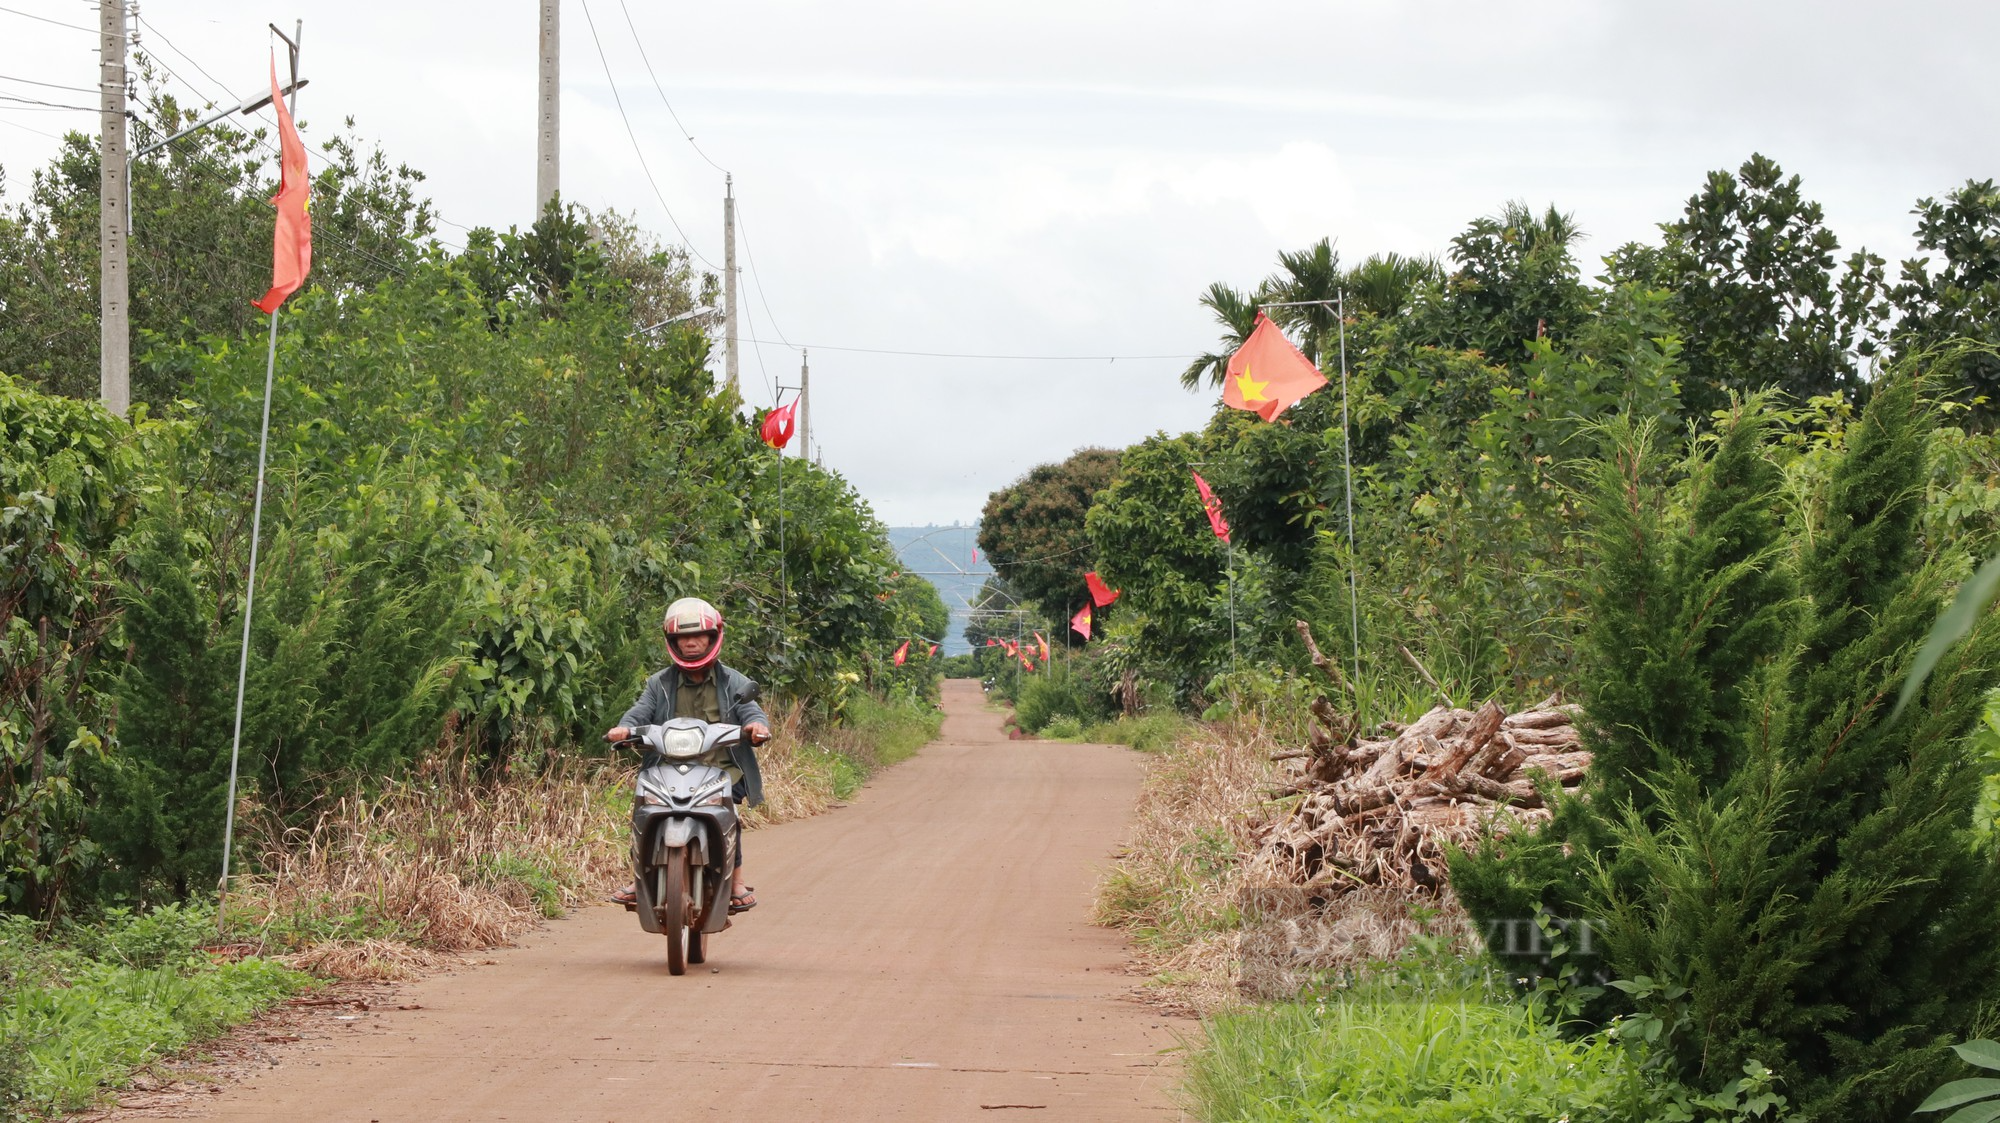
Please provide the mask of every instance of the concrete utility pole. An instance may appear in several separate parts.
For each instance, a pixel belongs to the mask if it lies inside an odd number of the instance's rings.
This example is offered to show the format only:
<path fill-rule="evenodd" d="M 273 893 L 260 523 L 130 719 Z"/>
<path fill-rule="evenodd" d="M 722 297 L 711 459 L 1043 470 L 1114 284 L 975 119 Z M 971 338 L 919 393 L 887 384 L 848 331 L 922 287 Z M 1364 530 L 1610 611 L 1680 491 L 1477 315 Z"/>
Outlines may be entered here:
<path fill-rule="evenodd" d="M 724 203 L 725 242 L 724 283 L 726 352 L 725 369 L 726 385 L 729 391 L 740 394 L 739 379 L 739 349 L 737 307 L 737 275 L 735 251 L 735 225 L 732 176 L 726 174 L 726 191 Z"/>
<path fill-rule="evenodd" d="M 545 212 L 550 201 L 559 191 L 560 120 L 559 72 L 560 68 L 559 28 L 560 20 L 560 0 L 540 0 L 538 130 L 536 221 Z"/>
<path fill-rule="evenodd" d="M 100 100 L 101 122 L 100 165 L 100 382 L 102 403 L 117 416 L 127 415 L 130 401 L 129 373 L 130 357 L 128 245 L 129 216 L 125 54 L 127 38 L 125 0 L 100 0 Z"/>
<path fill-rule="evenodd" d="M 801 446 L 800 455 L 801 459 L 810 459 L 809 421 L 810 407 L 809 359 L 806 350 L 801 348 L 802 365 L 798 417 L 798 432 Z"/>

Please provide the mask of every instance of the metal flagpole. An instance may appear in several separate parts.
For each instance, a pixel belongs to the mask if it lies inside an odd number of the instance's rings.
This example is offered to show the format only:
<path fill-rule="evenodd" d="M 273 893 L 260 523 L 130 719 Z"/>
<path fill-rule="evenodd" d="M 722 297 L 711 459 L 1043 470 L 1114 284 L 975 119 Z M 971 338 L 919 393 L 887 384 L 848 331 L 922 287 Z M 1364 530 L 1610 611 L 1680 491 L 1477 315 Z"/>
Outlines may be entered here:
<path fill-rule="evenodd" d="M 1344 291 L 1343 287 L 1338 293 L 1337 314 L 1340 322 L 1339 335 L 1342 400 L 1343 449 L 1345 501 L 1349 555 L 1349 570 L 1352 648 L 1353 654 L 1355 702 L 1358 715 L 1360 678 L 1359 665 L 1358 600 L 1356 571 L 1358 564 L 1355 543 L 1349 415 L 1348 378 L 1345 344 Z"/>
<path fill-rule="evenodd" d="M 220 878 L 218 882 L 218 924 L 222 924 L 233 844 L 233 820 L 239 773 L 240 749 L 261 525 L 261 512 L 264 498 L 269 426 L 273 388 L 280 305 L 271 312 L 267 352 L 267 365 L 260 430 L 259 453 L 253 507 L 253 524 L 244 605 L 238 688 L 235 707 Z M 302 20 L 295 30 L 295 38 L 288 42 L 292 88 L 289 100 L 289 110 L 296 117 L 298 41 L 302 36 Z"/>
<path fill-rule="evenodd" d="M 1235 670 L 1236 658 L 1236 617 L 1233 578 L 1233 542 L 1225 539 L 1227 566 L 1229 599 L 1231 670 Z"/>

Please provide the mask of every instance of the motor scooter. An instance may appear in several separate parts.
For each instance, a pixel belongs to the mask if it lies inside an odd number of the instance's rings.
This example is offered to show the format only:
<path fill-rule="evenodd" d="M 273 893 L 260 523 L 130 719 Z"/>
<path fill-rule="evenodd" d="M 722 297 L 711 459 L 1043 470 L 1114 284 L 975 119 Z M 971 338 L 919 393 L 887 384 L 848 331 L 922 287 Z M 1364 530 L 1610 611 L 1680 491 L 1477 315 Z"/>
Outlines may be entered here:
<path fill-rule="evenodd" d="M 738 818 L 731 788 L 742 776 L 731 760 L 731 751 L 747 735 L 740 725 L 706 722 L 692 718 L 675 718 L 663 724 L 634 727 L 626 744 L 640 748 L 645 754 L 636 784 L 632 816 L 632 861 L 636 884 L 635 910 L 645 931 L 667 936 L 669 973 L 677 976 L 706 959 L 707 937 L 728 927 L 729 889 L 734 871 Z"/>

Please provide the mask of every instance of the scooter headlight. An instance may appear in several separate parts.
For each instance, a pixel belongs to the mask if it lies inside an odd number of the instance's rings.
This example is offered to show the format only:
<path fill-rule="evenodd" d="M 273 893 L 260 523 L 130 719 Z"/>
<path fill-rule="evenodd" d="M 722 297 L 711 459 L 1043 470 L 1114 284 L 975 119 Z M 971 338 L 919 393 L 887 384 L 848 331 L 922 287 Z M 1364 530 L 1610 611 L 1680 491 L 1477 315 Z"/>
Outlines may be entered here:
<path fill-rule="evenodd" d="M 693 728 L 671 728 L 663 731 L 661 738 L 663 755 L 675 759 L 689 759 L 701 755 L 703 748 L 703 736 L 701 730 Z"/>

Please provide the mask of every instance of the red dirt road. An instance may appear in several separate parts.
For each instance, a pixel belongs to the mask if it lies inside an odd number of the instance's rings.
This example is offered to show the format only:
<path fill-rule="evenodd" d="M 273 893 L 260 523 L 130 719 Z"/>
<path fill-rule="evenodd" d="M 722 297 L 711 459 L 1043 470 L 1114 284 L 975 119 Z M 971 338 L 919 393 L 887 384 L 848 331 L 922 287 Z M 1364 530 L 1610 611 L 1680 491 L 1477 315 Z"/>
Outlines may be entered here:
<path fill-rule="evenodd" d="M 409 985 L 398 1000 L 422 1009 L 363 1012 L 326 1046 L 289 1046 L 279 1066 L 200 1102 L 197 1118 L 376 1122 L 728 1119 L 777 1123 L 874 1120 L 1166 1121 L 1181 1118 L 1168 1099 L 1180 1067 L 1172 1047 L 1194 1028 L 1118 997 L 1129 987 L 1121 936 L 1088 924 L 1095 883 L 1125 829 L 1139 782 L 1139 762 L 1127 748 L 1005 741 L 973 682 L 947 682 L 944 734 L 912 760 L 882 773 L 845 809 L 748 835 L 745 851 L 761 903 L 711 942 L 711 961 L 676 979 L 666 972 L 663 941 L 611 906 L 585 909 L 483 966 Z"/>

